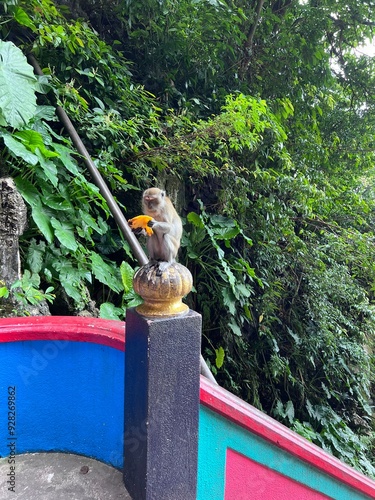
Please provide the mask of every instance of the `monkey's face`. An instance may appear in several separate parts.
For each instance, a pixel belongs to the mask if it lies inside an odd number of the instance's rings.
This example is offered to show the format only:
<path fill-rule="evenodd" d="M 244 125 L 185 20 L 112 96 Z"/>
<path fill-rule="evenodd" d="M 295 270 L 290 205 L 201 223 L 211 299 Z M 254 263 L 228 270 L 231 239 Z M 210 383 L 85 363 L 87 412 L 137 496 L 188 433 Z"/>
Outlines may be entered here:
<path fill-rule="evenodd" d="M 165 196 L 165 192 L 157 188 L 148 188 L 143 194 L 143 204 L 145 208 L 146 208 L 148 212 L 154 212 L 158 211 L 163 204 Z"/>

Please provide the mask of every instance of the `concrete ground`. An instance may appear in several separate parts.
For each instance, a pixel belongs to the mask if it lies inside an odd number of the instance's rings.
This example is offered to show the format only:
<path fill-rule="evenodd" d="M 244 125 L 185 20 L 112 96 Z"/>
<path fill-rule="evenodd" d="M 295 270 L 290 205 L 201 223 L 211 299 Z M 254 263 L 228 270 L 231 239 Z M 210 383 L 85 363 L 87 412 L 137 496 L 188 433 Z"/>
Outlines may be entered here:
<path fill-rule="evenodd" d="M 0 459 L 0 500 L 6 500 L 132 500 L 122 483 L 122 472 L 98 461 L 77 455 L 58 453 L 35 453 L 35 454 L 15 455 L 15 471 L 7 458 Z M 14 491 L 9 490 L 14 485 Z"/>

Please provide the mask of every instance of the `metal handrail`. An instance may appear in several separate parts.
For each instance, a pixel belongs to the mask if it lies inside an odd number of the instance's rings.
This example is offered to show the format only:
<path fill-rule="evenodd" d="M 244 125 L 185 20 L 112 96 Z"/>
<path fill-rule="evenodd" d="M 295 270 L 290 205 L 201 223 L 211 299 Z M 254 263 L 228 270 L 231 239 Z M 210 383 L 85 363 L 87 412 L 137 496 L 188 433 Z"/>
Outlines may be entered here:
<path fill-rule="evenodd" d="M 67 131 L 79 153 L 83 156 L 84 161 L 95 183 L 99 188 L 102 195 L 105 199 L 113 216 L 130 246 L 136 258 L 141 265 L 147 264 L 148 259 L 139 242 L 130 228 L 120 208 L 106 184 L 102 176 L 97 168 L 64 109 L 60 105 L 56 105 L 56 112 Z M 33 54 L 27 56 L 29 62 L 33 67 L 36 74 L 43 77 L 43 73 Z"/>
<path fill-rule="evenodd" d="M 56 113 L 64 126 L 77 150 L 82 156 L 85 163 L 95 183 L 99 188 L 102 195 L 106 201 L 111 212 L 115 220 L 132 250 L 140 265 L 145 265 L 149 261 L 144 251 L 139 242 L 130 228 L 127 221 L 120 208 L 109 189 L 74 127 L 70 119 L 64 109 L 60 105 L 56 105 Z M 215 383 L 217 383 L 214 377 L 202 355 L 201 356 L 201 374 Z M 33 67 L 36 74 L 40 76 L 44 75 L 42 70 L 34 55 L 29 53 L 27 57 L 28 61 Z"/>

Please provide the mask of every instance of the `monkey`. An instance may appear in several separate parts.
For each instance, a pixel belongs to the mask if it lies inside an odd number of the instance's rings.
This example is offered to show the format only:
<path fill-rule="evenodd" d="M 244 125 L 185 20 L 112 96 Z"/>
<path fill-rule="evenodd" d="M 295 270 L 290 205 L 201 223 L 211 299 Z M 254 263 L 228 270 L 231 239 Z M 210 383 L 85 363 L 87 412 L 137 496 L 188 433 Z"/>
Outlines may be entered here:
<path fill-rule="evenodd" d="M 145 190 L 142 197 L 142 208 L 145 215 L 153 218 L 147 224 L 152 230 L 152 234 L 147 239 L 147 245 L 150 261 L 159 261 L 159 268 L 162 272 L 172 263 L 175 261 L 180 245 L 182 233 L 182 222 L 171 201 L 163 190 L 154 187 Z"/>

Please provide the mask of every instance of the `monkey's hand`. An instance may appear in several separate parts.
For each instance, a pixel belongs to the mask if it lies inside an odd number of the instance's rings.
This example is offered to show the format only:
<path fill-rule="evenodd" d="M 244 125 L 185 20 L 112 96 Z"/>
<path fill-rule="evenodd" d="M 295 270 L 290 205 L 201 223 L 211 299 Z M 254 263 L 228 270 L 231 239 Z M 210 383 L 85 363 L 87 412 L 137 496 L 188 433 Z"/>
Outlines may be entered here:
<path fill-rule="evenodd" d="M 140 215 L 128 220 L 128 223 L 134 233 L 142 233 L 148 235 L 146 236 L 150 236 L 153 234 L 153 230 L 151 228 L 152 223 L 153 219 L 152 217 L 145 215 Z"/>

